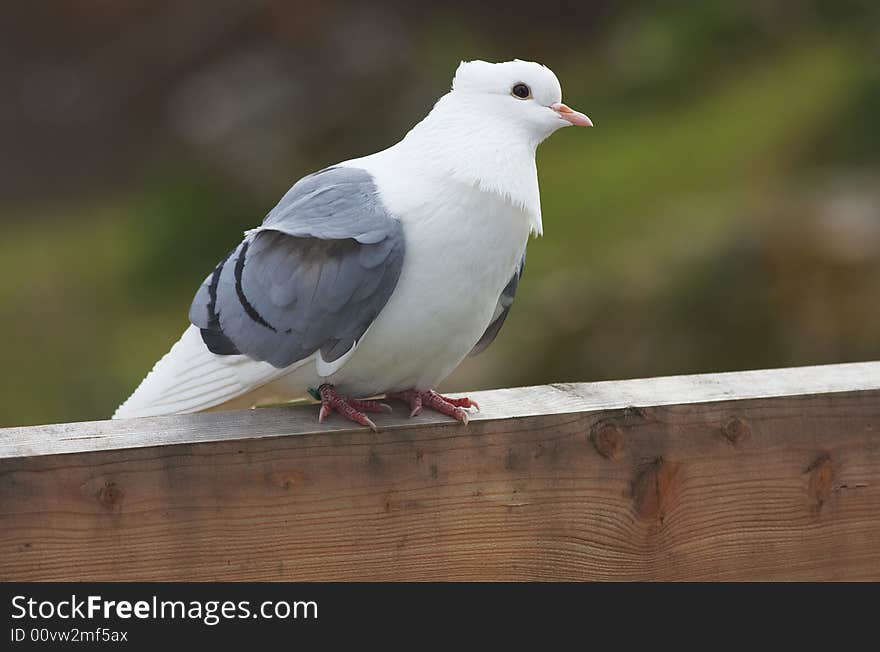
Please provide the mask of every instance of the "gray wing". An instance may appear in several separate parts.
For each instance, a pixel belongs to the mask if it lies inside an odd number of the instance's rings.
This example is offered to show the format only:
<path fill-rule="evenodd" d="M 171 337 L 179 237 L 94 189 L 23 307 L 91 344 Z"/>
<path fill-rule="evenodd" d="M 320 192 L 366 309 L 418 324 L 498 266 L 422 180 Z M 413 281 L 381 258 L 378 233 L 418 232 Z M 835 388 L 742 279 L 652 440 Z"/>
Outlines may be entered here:
<path fill-rule="evenodd" d="M 468 355 L 475 355 L 481 353 L 493 342 L 506 319 L 515 296 L 516 291 L 524 269 L 525 260 L 526 256 L 524 252 L 519 264 L 513 276 L 503 290 L 498 300 L 494 314 L 491 322 L 484 333 Z"/>
<path fill-rule="evenodd" d="M 352 348 L 383 308 L 397 284 L 403 262 L 404 240 L 401 224 L 382 205 L 374 181 L 367 171 L 350 168 L 328 168 L 298 181 L 267 216 L 262 225 L 246 234 L 245 240 L 226 257 L 200 287 L 190 308 L 190 321 L 199 328 L 208 350 L 221 355 L 243 354 L 281 369 L 318 351 L 326 362 L 334 362 Z"/>

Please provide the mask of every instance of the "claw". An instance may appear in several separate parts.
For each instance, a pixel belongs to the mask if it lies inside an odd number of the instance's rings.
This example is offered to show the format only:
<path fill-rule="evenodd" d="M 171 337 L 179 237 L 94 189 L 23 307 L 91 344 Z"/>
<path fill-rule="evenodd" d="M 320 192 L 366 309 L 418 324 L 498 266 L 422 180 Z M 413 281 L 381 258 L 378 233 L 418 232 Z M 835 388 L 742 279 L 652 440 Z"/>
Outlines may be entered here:
<path fill-rule="evenodd" d="M 423 403 L 421 395 L 416 394 L 411 402 L 411 409 L 410 418 L 414 417 L 418 415 L 422 412 L 423 407 Z"/>
<path fill-rule="evenodd" d="M 473 407 L 478 411 L 480 411 L 480 408 L 476 401 L 466 397 L 458 398 L 454 398 L 442 397 L 449 403 L 454 406 L 462 408 L 469 408 Z"/>
<path fill-rule="evenodd" d="M 390 393 L 388 394 L 388 398 L 394 398 L 408 403 L 411 410 L 410 414 L 410 418 L 414 417 L 421 413 L 423 404 L 421 394 L 415 390 L 406 390 L 406 391 Z"/>
<path fill-rule="evenodd" d="M 424 391 L 410 390 L 399 392 L 389 393 L 387 398 L 395 398 L 408 403 L 411 409 L 410 417 L 414 417 L 421 413 L 423 406 L 452 417 L 466 425 L 469 421 L 469 414 L 462 408 L 469 408 L 473 407 L 479 410 L 477 403 L 467 398 L 447 398 L 432 390 Z"/>
<path fill-rule="evenodd" d="M 379 412 L 392 412 L 389 405 L 372 400 L 365 400 L 347 399 L 341 396 L 332 385 L 324 384 L 319 387 L 317 392 L 321 402 L 321 407 L 319 413 L 319 422 L 323 422 L 334 410 L 351 421 L 370 428 L 374 432 L 379 432 L 379 429 L 373 421 L 365 415 L 362 411 Z"/>

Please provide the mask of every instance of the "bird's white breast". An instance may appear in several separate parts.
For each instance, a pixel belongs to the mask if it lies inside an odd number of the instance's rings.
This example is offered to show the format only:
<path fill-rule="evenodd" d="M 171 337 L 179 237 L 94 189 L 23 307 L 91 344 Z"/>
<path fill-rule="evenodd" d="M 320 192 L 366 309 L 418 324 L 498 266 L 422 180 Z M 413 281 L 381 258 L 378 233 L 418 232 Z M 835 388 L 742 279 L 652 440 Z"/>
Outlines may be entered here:
<path fill-rule="evenodd" d="M 437 176 L 414 174 L 402 179 L 398 167 L 393 177 L 379 166 L 369 166 L 368 158 L 364 166 L 374 175 L 385 205 L 403 224 L 406 246 L 403 268 L 395 291 L 348 361 L 324 382 L 334 383 L 344 392 L 357 396 L 413 388 L 426 389 L 434 387 L 457 366 L 473 347 L 490 323 L 501 292 L 512 276 L 525 250 L 530 227 L 527 213 L 493 193 L 482 191 L 472 185 Z"/>

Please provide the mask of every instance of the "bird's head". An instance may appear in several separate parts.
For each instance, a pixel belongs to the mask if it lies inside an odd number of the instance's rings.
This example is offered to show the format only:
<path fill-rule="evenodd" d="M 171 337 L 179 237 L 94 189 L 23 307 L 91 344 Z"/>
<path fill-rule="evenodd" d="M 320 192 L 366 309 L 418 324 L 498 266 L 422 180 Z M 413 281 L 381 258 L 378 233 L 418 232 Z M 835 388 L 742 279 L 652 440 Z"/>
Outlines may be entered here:
<path fill-rule="evenodd" d="M 538 63 L 515 60 L 499 63 L 480 61 L 462 62 L 457 69 L 450 91 L 439 99 L 428 116 L 413 128 L 395 150 L 405 157 L 407 168 L 417 177 L 428 177 L 438 172 L 443 179 L 456 179 L 501 196 L 522 209 L 529 215 L 532 231 L 542 233 L 540 203 L 535 156 L 537 146 L 559 128 L 567 126 L 593 126 L 589 118 L 563 104 L 560 84 L 555 74 L 548 68 Z"/>
<path fill-rule="evenodd" d="M 555 74 L 547 67 L 537 63 L 518 60 L 499 63 L 493 63 L 478 60 L 460 63 L 453 80 L 451 96 L 461 105 L 463 111 L 479 112 L 482 117 L 523 130 L 538 143 L 542 141 L 559 128 L 566 126 L 592 126 L 591 120 L 585 115 L 570 108 L 562 102 L 561 86 Z"/>

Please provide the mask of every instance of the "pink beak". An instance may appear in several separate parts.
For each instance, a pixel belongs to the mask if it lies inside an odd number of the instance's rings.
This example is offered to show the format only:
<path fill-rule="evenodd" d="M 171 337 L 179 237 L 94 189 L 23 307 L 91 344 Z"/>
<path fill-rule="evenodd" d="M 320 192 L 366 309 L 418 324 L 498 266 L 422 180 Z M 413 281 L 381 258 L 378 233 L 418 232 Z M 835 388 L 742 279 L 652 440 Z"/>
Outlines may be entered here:
<path fill-rule="evenodd" d="M 584 114 L 574 110 L 562 103 L 556 103 L 548 107 L 556 112 L 559 117 L 573 125 L 578 126 L 593 126 L 593 124 L 589 117 Z"/>

